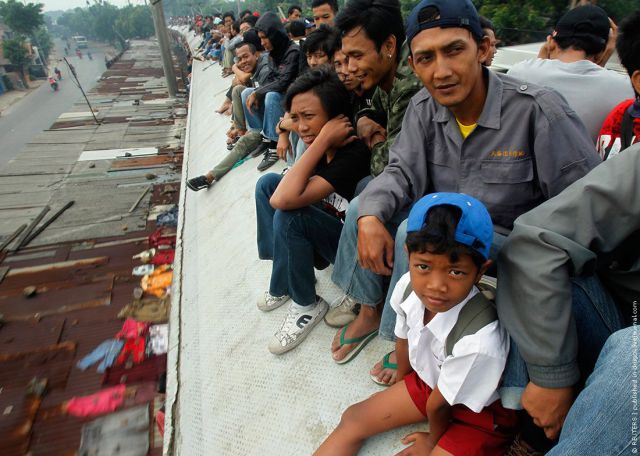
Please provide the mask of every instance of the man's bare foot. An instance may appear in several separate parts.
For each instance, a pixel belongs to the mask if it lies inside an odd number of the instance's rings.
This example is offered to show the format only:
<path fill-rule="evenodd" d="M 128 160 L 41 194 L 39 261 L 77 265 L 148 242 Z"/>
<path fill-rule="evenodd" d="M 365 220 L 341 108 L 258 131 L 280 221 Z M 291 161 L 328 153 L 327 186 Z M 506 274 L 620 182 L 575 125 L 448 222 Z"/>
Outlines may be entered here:
<path fill-rule="evenodd" d="M 389 385 L 389 386 L 397 382 L 397 369 L 390 367 L 383 367 L 383 359 L 379 360 L 370 371 L 371 379 L 377 379 L 376 383 L 380 384 Z M 392 351 L 389 355 L 388 359 L 388 363 L 397 364 L 397 360 L 395 351 Z"/>
<path fill-rule="evenodd" d="M 349 339 L 360 337 L 370 333 L 379 327 L 380 321 L 380 316 L 376 308 L 371 306 L 361 305 L 360 312 L 354 321 L 348 325 L 344 338 Z M 336 334 L 331 345 L 332 356 L 335 361 L 339 361 L 345 358 L 349 353 L 358 344 L 346 344 L 340 347 L 340 335 L 343 329 L 341 328 Z"/>
<path fill-rule="evenodd" d="M 227 98 L 225 98 L 225 100 L 219 109 L 218 109 L 214 112 L 221 114 L 225 113 L 226 111 L 231 109 L 231 101 Z"/>

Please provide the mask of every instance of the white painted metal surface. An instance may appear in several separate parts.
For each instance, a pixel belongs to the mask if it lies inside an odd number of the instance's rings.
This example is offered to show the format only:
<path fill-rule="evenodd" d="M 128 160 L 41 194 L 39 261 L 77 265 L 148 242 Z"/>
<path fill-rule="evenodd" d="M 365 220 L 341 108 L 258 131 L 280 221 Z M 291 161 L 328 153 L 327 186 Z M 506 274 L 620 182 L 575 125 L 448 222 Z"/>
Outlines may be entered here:
<path fill-rule="evenodd" d="M 344 408 L 380 390 L 369 378 L 369 369 L 392 347 L 392 343 L 375 340 L 349 364 L 337 365 L 330 356 L 330 342 L 336 331 L 321 322 L 298 348 L 278 358 L 267 351 L 268 340 L 280 325 L 286 311 L 285 307 L 264 314 L 256 308 L 256 298 L 268 288 L 270 262 L 257 260 L 254 184 L 262 174 L 255 169 L 261 158 L 252 159 L 233 170 L 207 191 L 193 192 L 186 188 L 185 179 L 204 173 L 226 154 L 225 137 L 230 118 L 214 113 L 231 79 L 221 79 L 218 66 L 202 72 L 205 63 L 194 61 L 193 76 L 181 190 L 178 247 L 175 266 L 171 320 L 165 454 L 184 455 L 310 455 L 337 424 Z M 392 455 L 404 448 L 399 439 L 416 427 L 396 430 L 370 440 L 360 452 L 364 455 Z M 330 302 L 339 296 L 338 290 L 330 281 L 331 268 L 317 274 L 317 292 Z M 266 172 L 280 172 L 284 166 L 281 162 Z M 192 46 L 200 41 L 192 38 Z"/>

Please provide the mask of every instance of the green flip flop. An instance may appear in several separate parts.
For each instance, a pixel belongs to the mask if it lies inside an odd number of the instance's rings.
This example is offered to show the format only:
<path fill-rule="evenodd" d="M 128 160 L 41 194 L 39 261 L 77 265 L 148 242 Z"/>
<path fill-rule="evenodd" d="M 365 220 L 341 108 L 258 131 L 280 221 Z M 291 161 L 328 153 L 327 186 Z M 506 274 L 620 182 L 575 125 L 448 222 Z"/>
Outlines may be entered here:
<path fill-rule="evenodd" d="M 391 354 L 395 351 L 391 351 L 384 355 L 383 359 L 382 360 L 382 365 L 383 369 L 390 369 L 397 370 L 397 363 L 390 362 L 390 358 Z M 386 387 L 391 386 L 389 385 L 391 384 L 380 381 L 374 374 L 370 376 L 373 382 L 381 386 L 385 386 Z"/>
<path fill-rule="evenodd" d="M 350 361 L 355 358 L 360 351 L 377 335 L 378 331 L 377 329 L 365 335 L 360 337 L 350 338 L 345 338 L 346 331 L 348 327 L 351 323 L 344 326 L 340 334 L 340 347 L 341 347 L 347 344 L 357 344 L 343 359 L 339 360 L 333 360 L 338 364 L 344 364 Z"/>

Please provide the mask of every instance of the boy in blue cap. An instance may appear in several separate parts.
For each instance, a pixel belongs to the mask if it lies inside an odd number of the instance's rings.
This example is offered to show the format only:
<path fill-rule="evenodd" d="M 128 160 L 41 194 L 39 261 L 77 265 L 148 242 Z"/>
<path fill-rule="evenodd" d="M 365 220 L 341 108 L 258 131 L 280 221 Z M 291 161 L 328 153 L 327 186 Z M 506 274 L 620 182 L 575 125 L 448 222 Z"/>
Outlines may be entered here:
<path fill-rule="evenodd" d="M 397 314 L 395 330 L 399 381 L 388 389 L 347 408 L 338 426 L 317 451 L 316 455 L 355 454 L 368 437 L 404 425 L 429 421 L 430 433 L 415 433 L 403 438 L 403 443 L 416 442 L 411 454 L 449 455 L 504 454 L 511 441 L 517 420 L 514 411 L 503 408 L 497 390 L 509 350 L 509 338 L 499 323 L 493 305 L 477 286 L 491 262 L 488 258 L 493 236 L 493 225 L 489 213 L 481 202 L 465 194 L 440 192 L 425 196 L 414 205 L 409 215 L 405 248 L 409 258 L 409 271 L 398 281 L 390 302 Z"/>

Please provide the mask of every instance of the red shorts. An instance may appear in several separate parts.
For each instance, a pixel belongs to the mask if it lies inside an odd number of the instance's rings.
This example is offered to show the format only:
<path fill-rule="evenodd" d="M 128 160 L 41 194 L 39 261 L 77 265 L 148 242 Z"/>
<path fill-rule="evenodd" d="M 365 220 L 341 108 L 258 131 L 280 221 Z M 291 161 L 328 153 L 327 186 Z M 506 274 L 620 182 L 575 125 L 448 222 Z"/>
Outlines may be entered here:
<path fill-rule="evenodd" d="M 517 416 L 515 411 L 506 409 L 502 406 L 500 400 L 497 400 L 477 414 L 465 406 L 460 404 L 452 406 L 452 421 L 445 433 L 438 442 L 438 446 L 456 456 L 484 456 L 503 455 L 509 447 L 515 434 L 517 425 Z M 412 373 L 404 377 L 404 381 L 410 396 L 419 411 L 426 417 L 426 404 L 432 389 L 413 371 Z"/>

